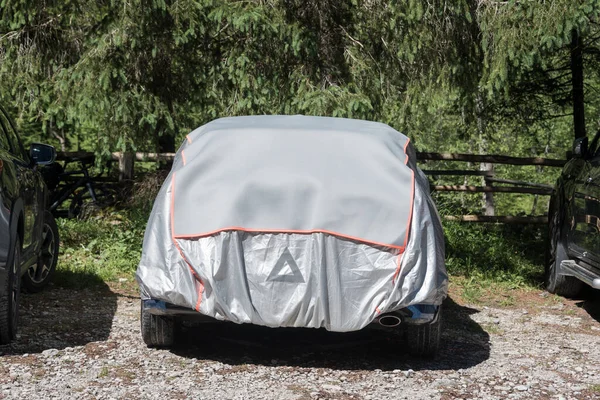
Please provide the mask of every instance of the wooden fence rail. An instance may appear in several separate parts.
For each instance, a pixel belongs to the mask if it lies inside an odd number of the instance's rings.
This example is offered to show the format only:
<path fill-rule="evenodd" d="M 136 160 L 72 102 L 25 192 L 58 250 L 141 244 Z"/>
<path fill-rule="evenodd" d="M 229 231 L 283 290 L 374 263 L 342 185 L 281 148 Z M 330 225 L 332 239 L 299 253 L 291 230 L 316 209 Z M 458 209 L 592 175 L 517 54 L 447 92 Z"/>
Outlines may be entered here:
<path fill-rule="evenodd" d="M 552 185 L 496 178 L 493 171 L 484 171 L 460 169 L 446 170 L 435 170 L 423 169 L 423 172 L 429 176 L 482 176 L 485 181 L 485 186 L 457 185 L 432 185 L 431 189 L 437 191 L 450 191 L 480 193 L 517 193 L 539 195 L 550 195 L 553 189 Z M 457 153 L 447 153 L 417 152 L 417 161 L 448 161 L 499 164 L 505 164 L 519 166 L 536 166 L 563 167 L 567 160 L 552 159 L 533 157 L 526 158 L 501 155 L 484 155 Z M 163 162 L 173 161 L 176 153 L 116 152 L 110 153 L 110 159 L 119 163 L 119 180 L 132 180 L 134 175 L 134 166 L 136 161 Z M 445 216 L 446 220 L 466 222 L 511 223 L 546 223 L 547 217 L 543 216 L 491 216 L 465 215 L 463 216 Z M 94 156 L 92 152 L 58 152 L 57 159 L 64 160 Z M 494 186 L 493 183 L 508 184 L 513 186 Z"/>
<path fill-rule="evenodd" d="M 483 155 L 454 153 L 443 153 L 417 152 L 417 160 L 455 161 L 459 161 L 481 163 L 504 164 L 523 166 L 530 165 L 534 165 L 554 167 L 563 167 L 567 160 L 550 159 L 535 157 L 525 158 L 500 155 Z"/>
<path fill-rule="evenodd" d="M 112 152 L 110 158 L 115 161 L 117 161 L 126 155 L 132 155 L 135 160 L 140 161 L 171 161 L 175 158 L 175 153 L 158 153 L 136 152 L 126 153 L 120 152 Z M 74 158 L 81 158 L 93 156 L 96 154 L 92 152 L 82 151 L 75 152 L 57 152 L 57 160 L 64 160 Z"/>
<path fill-rule="evenodd" d="M 547 216 L 501 216 L 493 215 L 493 193 L 514 193 L 540 195 L 548 196 L 552 194 L 553 185 L 539 183 L 497 178 L 493 170 L 435 170 L 423 169 L 424 173 L 429 176 L 481 176 L 485 186 L 455 185 L 438 185 L 432 184 L 431 189 L 437 191 L 451 191 L 477 193 L 487 193 L 486 202 L 486 210 L 492 210 L 492 215 L 482 215 L 444 216 L 444 220 L 464 222 L 495 223 L 524 224 L 547 224 Z M 482 155 L 451 153 L 440 153 L 422 152 L 417 154 L 417 158 L 421 161 L 451 161 L 496 164 L 505 164 L 517 166 L 533 166 L 562 167 L 568 161 L 535 157 L 526 158 L 497 155 Z M 510 185 L 512 186 L 498 186 L 493 184 Z"/>
<path fill-rule="evenodd" d="M 469 215 L 462 216 L 444 216 L 444 219 L 449 221 L 466 222 L 493 223 L 524 224 L 545 224 L 549 221 L 546 216 L 491 216 Z"/>
<path fill-rule="evenodd" d="M 473 192 L 480 193 L 517 193 L 526 194 L 549 195 L 552 193 L 552 188 L 546 188 L 523 187 L 515 186 L 508 187 L 504 186 L 478 186 L 456 185 L 432 185 L 431 190 L 442 191 Z"/>

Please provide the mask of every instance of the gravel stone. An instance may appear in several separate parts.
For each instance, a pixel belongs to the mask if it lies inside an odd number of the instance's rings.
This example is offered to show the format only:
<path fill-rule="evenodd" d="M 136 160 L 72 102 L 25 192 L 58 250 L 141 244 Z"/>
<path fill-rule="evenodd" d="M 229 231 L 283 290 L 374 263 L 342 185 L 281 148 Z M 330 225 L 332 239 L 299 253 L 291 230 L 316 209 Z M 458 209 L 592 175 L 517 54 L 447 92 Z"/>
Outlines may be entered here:
<path fill-rule="evenodd" d="M 372 330 L 357 333 L 337 334 L 314 330 L 282 330 L 230 324 L 185 324 L 177 346 L 171 349 L 150 349 L 143 344 L 140 333 L 139 304 L 136 292 L 118 293 L 107 288 L 73 291 L 52 287 L 39 294 L 22 294 L 20 334 L 12 345 L 0 347 L 0 399 L 157 399 L 307 400 L 428 399 L 598 399 L 600 378 L 600 299 L 585 300 L 581 306 L 567 300 L 558 305 L 552 296 L 534 292 L 531 307 L 521 301 L 514 309 L 489 306 L 461 305 L 455 298 L 446 308 L 440 353 L 435 360 L 414 358 L 398 350 L 388 333 Z"/>

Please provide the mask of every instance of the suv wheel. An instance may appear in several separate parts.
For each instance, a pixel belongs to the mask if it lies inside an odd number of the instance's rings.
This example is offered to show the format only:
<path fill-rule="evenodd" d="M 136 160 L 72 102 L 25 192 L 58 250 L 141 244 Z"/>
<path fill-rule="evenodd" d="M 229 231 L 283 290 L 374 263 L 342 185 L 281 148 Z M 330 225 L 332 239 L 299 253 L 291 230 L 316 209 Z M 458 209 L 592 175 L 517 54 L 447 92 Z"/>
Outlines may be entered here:
<path fill-rule="evenodd" d="M 571 276 L 565 276 L 558 273 L 561 262 L 568 259 L 567 248 L 561 229 L 563 225 L 564 217 L 560 210 L 559 200 L 553 197 L 550 205 L 549 226 L 548 233 L 549 231 L 548 245 L 546 253 L 545 278 L 546 289 L 551 293 L 567 297 L 573 297 L 579 294 L 584 283 Z"/>
<path fill-rule="evenodd" d="M 141 329 L 142 337 L 147 346 L 152 347 L 163 347 L 172 346 L 174 342 L 176 323 L 173 317 L 154 315 L 144 309 L 144 303 L 142 299 L 141 304 L 141 311 L 140 315 L 141 321 Z"/>
<path fill-rule="evenodd" d="M 49 283 L 57 265 L 59 249 L 59 235 L 57 226 L 53 216 L 48 210 L 44 214 L 44 224 L 42 234 L 42 242 L 40 252 L 37 263 L 31 266 L 23 277 L 23 286 L 28 292 L 35 293 L 39 292 Z"/>
<path fill-rule="evenodd" d="M 17 238 L 14 242 L 14 247 L 12 251 L 12 259 L 9 259 L 5 283 L 1 289 L 0 302 L 0 345 L 8 344 L 16 337 L 18 316 L 18 310 L 20 294 L 20 281 L 21 249 L 20 240 Z"/>
<path fill-rule="evenodd" d="M 442 307 L 440 306 L 433 321 L 427 324 L 419 325 L 409 325 L 405 327 L 405 340 L 408 352 L 415 356 L 428 358 L 432 358 L 436 356 L 440 347 L 441 335 L 442 311 Z"/>

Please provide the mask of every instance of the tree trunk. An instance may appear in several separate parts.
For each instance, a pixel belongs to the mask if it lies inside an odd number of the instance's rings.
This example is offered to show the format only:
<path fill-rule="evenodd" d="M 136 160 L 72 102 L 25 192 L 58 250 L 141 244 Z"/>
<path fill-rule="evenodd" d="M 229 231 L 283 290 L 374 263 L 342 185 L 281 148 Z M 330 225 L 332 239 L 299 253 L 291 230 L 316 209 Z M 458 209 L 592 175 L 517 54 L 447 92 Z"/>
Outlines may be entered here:
<path fill-rule="evenodd" d="M 163 133 L 158 136 L 159 153 L 171 153 L 175 152 L 175 139 L 173 135 Z"/>
<path fill-rule="evenodd" d="M 163 120 L 159 120 L 155 129 L 155 137 L 157 138 L 158 150 L 159 153 L 173 153 L 176 151 L 175 146 L 175 139 L 174 135 L 165 133 L 162 129 L 164 125 Z M 159 161 L 159 168 L 163 170 L 167 170 L 172 167 L 173 161 L 169 160 L 170 161 Z"/>
<path fill-rule="evenodd" d="M 66 133 L 62 128 L 60 132 L 55 129 L 54 128 L 54 124 L 52 120 L 51 121 L 50 119 L 48 128 L 50 133 L 59 141 L 61 150 L 63 152 L 67 151 L 67 149 L 69 146 L 68 139 Z"/>
<path fill-rule="evenodd" d="M 575 29 L 572 33 L 571 52 L 571 64 L 572 82 L 573 104 L 574 137 L 577 138 L 586 136 L 584 105 L 584 86 L 583 63 L 582 44 L 579 35 Z"/>
<path fill-rule="evenodd" d="M 476 96 L 475 112 L 476 114 L 477 128 L 479 139 L 479 154 L 486 154 L 487 151 L 486 126 L 484 114 L 484 99 L 483 95 L 480 91 Z M 483 212 L 485 216 L 495 216 L 495 211 L 493 193 L 489 192 L 485 192 L 482 197 L 483 205 Z M 480 163 L 480 170 L 488 172 L 493 176 L 494 165 L 491 163 Z M 493 184 L 487 180 L 487 176 L 482 176 L 482 184 L 485 186 L 490 186 Z"/>
<path fill-rule="evenodd" d="M 123 153 L 119 153 L 119 181 L 133 180 L 134 176 L 134 163 L 135 157 L 134 153 L 128 152 Z"/>

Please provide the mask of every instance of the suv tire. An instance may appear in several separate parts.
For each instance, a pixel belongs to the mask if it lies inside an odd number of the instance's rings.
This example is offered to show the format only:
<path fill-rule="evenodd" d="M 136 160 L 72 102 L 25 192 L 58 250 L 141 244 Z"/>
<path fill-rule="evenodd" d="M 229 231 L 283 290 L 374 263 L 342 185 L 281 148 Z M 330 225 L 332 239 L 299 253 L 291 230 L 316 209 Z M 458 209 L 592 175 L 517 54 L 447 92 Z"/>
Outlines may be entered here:
<path fill-rule="evenodd" d="M 417 325 L 407 325 L 405 328 L 405 344 L 406 342 L 408 352 L 412 355 L 425 358 L 432 358 L 436 356 L 439 350 L 441 339 L 442 311 L 442 307 L 440 306 L 433 321 L 427 324 Z"/>
<path fill-rule="evenodd" d="M 20 271 L 21 259 L 21 245 L 18 236 L 14 241 L 12 256 L 9 260 L 7 271 L 7 275 L 0 299 L 0 345 L 4 345 L 9 343 L 16 338 L 18 318 L 18 312 L 20 296 L 20 280 L 21 275 Z"/>
<path fill-rule="evenodd" d="M 45 211 L 44 216 L 44 223 L 42 233 L 42 240 L 40 252 L 37 263 L 30 267 L 23 277 L 22 285 L 29 293 L 36 293 L 41 291 L 50 281 L 55 271 L 58 260 L 59 250 L 59 234 L 57 225 L 53 216 L 49 211 Z"/>
<path fill-rule="evenodd" d="M 575 297 L 581 292 L 583 285 L 581 281 L 571 276 L 567 276 L 559 274 L 560 265 L 563 261 L 568 260 L 567 248 L 562 228 L 564 221 L 564 216 L 561 211 L 559 199 L 552 197 L 550 206 L 548 236 L 545 269 L 545 281 L 546 289 L 551 293 L 566 297 Z"/>
<path fill-rule="evenodd" d="M 144 302 L 142 299 L 141 304 L 141 311 L 140 315 L 141 321 L 141 328 L 142 338 L 148 347 L 165 347 L 172 346 L 174 342 L 176 322 L 173 317 L 154 315 L 144 309 Z"/>

